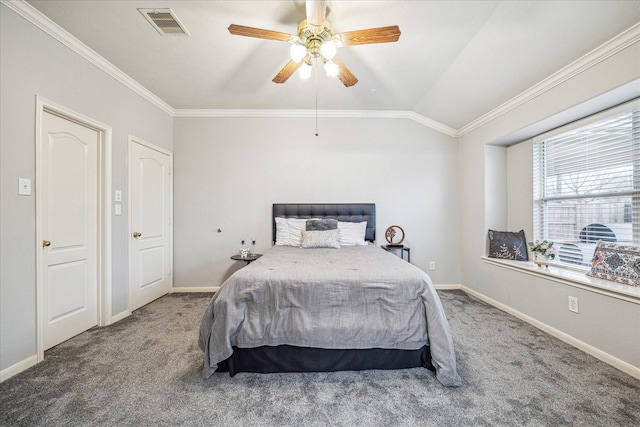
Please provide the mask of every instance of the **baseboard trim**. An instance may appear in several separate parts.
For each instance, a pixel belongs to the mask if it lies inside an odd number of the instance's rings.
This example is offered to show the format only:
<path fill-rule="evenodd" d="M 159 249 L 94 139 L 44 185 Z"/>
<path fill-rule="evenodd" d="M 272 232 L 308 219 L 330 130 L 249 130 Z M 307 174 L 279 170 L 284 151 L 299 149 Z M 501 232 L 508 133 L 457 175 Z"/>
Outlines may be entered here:
<path fill-rule="evenodd" d="M 33 355 L 1 371 L 0 372 L 0 383 L 16 375 L 37 364 L 37 355 Z"/>
<path fill-rule="evenodd" d="M 110 324 L 112 324 L 121 320 L 131 315 L 131 311 L 127 309 L 111 317 L 111 321 Z"/>
<path fill-rule="evenodd" d="M 461 290 L 501 310 L 506 312 L 563 341 L 630 375 L 636 379 L 640 379 L 640 368 L 636 367 L 588 344 L 576 338 L 508 306 L 474 290 L 463 285 L 447 284 L 442 285 L 434 285 L 435 288 L 441 290 Z M 0 371 L 0 383 L 37 364 L 37 355 L 34 355 Z M 220 287 L 179 287 L 171 289 L 171 293 L 216 292 Z M 116 315 L 112 316 L 112 324 L 132 314 L 128 309 Z"/>
<path fill-rule="evenodd" d="M 175 287 L 171 288 L 170 293 L 195 293 L 202 292 L 213 293 L 217 292 L 220 288 L 219 286 L 212 286 L 208 287 Z"/>
<path fill-rule="evenodd" d="M 461 288 L 464 292 L 477 298 L 530 324 L 535 327 L 592 356 L 628 374 L 637 379 L 640 379 L 640 368 L 630 364 L 611 355 L 576 338 L 568 334 L 508 306 L 463 285 Z"/>
<path fill-rule="evenodd" d="M 437 290 L 460 290 L 464 287 L 460 284 L 437 284 L 433 287 Z"/>

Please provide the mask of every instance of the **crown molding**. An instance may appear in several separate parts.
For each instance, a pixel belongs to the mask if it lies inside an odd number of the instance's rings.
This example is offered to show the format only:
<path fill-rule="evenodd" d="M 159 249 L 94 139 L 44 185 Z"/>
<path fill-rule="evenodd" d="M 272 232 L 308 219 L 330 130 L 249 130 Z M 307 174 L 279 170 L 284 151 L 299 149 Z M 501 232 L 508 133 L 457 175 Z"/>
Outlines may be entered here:
<path fill-rule="evenodd" d="M 37 27 L 97 67 L 105 72 L 140 96 L 170 115 L 173 115 L 174 109 L 154 94 L 125 73 L 47 17 L 24 0 L 0 0 L 0 2 Z"/>
<path fill-rule="evenodd" d="M 549 91 L 559 85 L 595 66 L 610 57 L 630 46 L 640 41 L 640 23 L 638 23 L 628 29 L 617 36 L 601 45 L 515 97 L 459 129 L 456 133 L 456 137 L 461 137 L 474 130 L 530 101 L 535 98 Z"/>
<path fill-rule="evenodd" d="M 123 84 L 134 92 L 173 117 L 228 117 L 249 118 L 262 117 L 266 118 L 283 117 L 315 117 L 316 110 L 250 110 L 246 109 L 224 110 L 175 109 L 161 99 L 72 35 L 51 20 L 24 0 L 0 0 L 0 2 L 43 31 Z M 333 118 L 398 118 L 411 120 L 452 137 L 456 136 L 456 130 L 438 122 L 411 111 L 375 110 L 324 110 L 317 112 L 318 117 Z"/>
<path fill-rule="evenodd" d="M 528 102 L 605 60 L 631 45 L 640 41 L 640 23 L 638 23 L 515 97 L 457 130 L 413 111 L 399 110 L 323 110 L 317 112 L 318 117 L 333 118 L 393 118 L 408 119 L 452 137 L 461 137 Z M 81 56 L 172 117 L 232 117 L 243 118 L 262 117 L 266 118 L 283 117 L 316 117 L 316 110 L 262 110 L 240 109 L 229 110 L 207 109 L 175 109 L 161 99 L 44 15 L 24 0 L 0 0 L 0 2 L 49 35 Z"/>
<path fill-rule="evenodd" d="M 456 130 L 441 123 L 423 116 L 412 111 L 398 110 L 287 110 L 283 109 L 277 110 L 251 109 L 176 109 L 173 114 L 174 117 L 187 118 L 312 118 L 316 117 L 329 118 L 404 119 L 408 119 L 430 128 L 451 137 L 456 137 Z"/>

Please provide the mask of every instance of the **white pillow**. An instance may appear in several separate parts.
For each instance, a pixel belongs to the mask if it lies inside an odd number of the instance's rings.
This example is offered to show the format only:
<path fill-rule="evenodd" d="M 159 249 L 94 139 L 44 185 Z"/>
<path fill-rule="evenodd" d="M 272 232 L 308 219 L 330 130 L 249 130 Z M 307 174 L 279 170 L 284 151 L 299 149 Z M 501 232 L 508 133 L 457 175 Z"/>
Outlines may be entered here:
<path fill-rule="evenodd" d="M 367 245 L 365 239 L 367 222 L 366 221 L 358 223 L 348 222 L 344 222 L 338 221 L 339 238 L 339 242 L 341 246 Z"/>
<path fill-rule="evenodd" d="M 287 218 L 288 226 L 289 242 L 289 246 L 301 247 L 301 235 L 302 231 L 306 230 L 306 223 L 307 219 Z"/>
<path fill-rule="evenodd" d="M 289 229 L 287 219 L 280 217 L 275 217 L 276 229 L 276 240 L 275 245 L 284 246 L 289 246 Z"/>
<path fill-rule="evenodd" d="M 281 246 L 295 246 L 299 247 L 301 244 L 301 232 L 306 229 L 306 219 L 275 217 L 276 227 L 276 245 Z"/>

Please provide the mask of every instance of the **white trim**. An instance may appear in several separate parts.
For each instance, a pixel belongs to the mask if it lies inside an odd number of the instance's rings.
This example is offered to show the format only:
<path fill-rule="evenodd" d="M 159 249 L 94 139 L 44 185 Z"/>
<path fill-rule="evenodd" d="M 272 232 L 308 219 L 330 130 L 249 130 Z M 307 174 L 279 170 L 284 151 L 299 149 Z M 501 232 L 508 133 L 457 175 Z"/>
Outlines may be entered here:
<path fill-rule="evenodd" d="M 111 317 L 111 323 L 114 323 L 119 321 L 131 315 L 131 314 L 130 310 L 127 309 Z"/>
<path fill-rule="evenodd" d="M 436 289 L 461 290 L 509 314 L 514 316 L 586 353 L 591 355 L 608 364 L 640 380 L 640 368 L 634 366 L 598 349 L 548 325 L 518 311 L 463 285 L 435 285 Z M 37 356 L 32 356 L 1 371 L 0 372 L 0 383 L 23 371 L 33 366 L 37 363 Z M 192 292 L 216 292 L 220 287 L 191 287 L 187 288 L 172 288 L 171 293 Z M 130 315 L 130 311 L 126 310 L 111 317 L 114 323 Z"/>
<path fill-rule="evenodd" d="M 174 163 L 174 159 L 173 152 L 160 147 L 133 135 L 128 134 L 127 155 L 127 226 L 128 230 L 127 237 L 128 244 L 127 245 L 128 252 L 127 261 L 127 292 L 128 298 L 127 311 L 131 314 L 131 296 L 132 292 L 131 263 L 131 258 L 133 251 L 133 240 L 131 237 L 133 232 L 132 225 L 133 224 L 132 217 L 132 162 L 131 164 L 133 144 L 137 144 L 158 152 L 169 158 L 170 191 L 169 202 L 169 264 L 169 271 L 168 275 L 170 279 L 169 294 L 173 286 L 173 254 L 174 244 L 173 227 L 174 223 L 173 216 L 173 202 L 174 198 L 173 185 L 174 179 L 173 175 Z"/>
<path fill-rule="evenodd" d="M 588 354 L 640 380 L 640 368 L 630 364 L 588 344 L 566 333 L 548 325 L 536 319 L 467 287 L 463 286 L 462 289 L 465 293 L 469 294 L 497 308 L 524 321 L 541 330 Z"/>
<path fill-rule="evenodd" d="M 198 292 L 213 293 L 218 292 L 221 286 L 211 286 L 207 287 L 172 287 L 169 293 L 200 293 Z"/>
<path fill-rule="evenodd" d="M 275 109 L 271 110 L 249 109 L 178 109 L 174 111 L 173 116 L 183 118 L 313 118 L 317 116 L 321 118 L 360 118 L 369 119 L 373 118 L 378 119 L 408 119 L 440 132 L 451 137 L 456 137 L 457 133 L 456 130 L 441 123 L 421 115 L 412 111 L 400 110 L 317 110 L 297 110 Z"/>
<path fill-rule="evenodd" d="M 584 72 L 635 43 L 640 42 L 640 23 L 631 27 L 555 73 L 513 98 L 468 124 L 457 130 L 456 136 L 461 137 L 497 118 L 509 112 L 556 87 L 557 86 Z"/>
<path fill-rule="evenodd" d="M 110 325 L 113 321 L 111 316 L 112 312 L 112 217 L 112 168 L 112 127 L 107 127 L 101 134 L 103 146 L 99 154 L 100 158 L 99 169 L 100 167 L 100 185 L 103 190 L 104 196 L 101 201 L 101 207 L 100 218 L 102 225 L 101 234 L 102 244 L 99 248 L 100 254 L 102 261 L 100 273 L 104 284 L 102 291 L 101 304 L 99 307 L 99 313 L 98 326 L 105 326 Z"/>
<path fill-rule="evenodd" d="M 0 383 L 3 382 L 37 364 L 38 363 L 38 359 L 36 355 L 33 355 L 13 365 L 6 368 L 0 372 Z"/>
<path fill-rule="evenodd" d="M 318 111 L 319 117 L 378 118 L 400 118 L 409 119 L 452 137 L 461 137 L 558 86 L 630 46 L 640 41 L 640 23 L 631 27 L 555 73 L 503 104 L 457 130 L 412 111 L 376 110 L 342 110 Z M 5 5 L 36 26 L 111 76 L 154 105 L 173 117 L 315 117 L 315 110 L 219 110 L 175 109 L 48 18 L 24 0 L 0 0 Z"/>
<path fill-rule="evenodd" d="M 136 143 L 152 150 L 157 151 L 173 159 L 173 152 L 153 144 L 144 140 L 133 135 L 129 134 L 128 137 L 128 143 Z M 173 162 L 170 167 L 173 168 Z"/>
<path fill-rule="evenodd" d="M 435 284 L 434 287 L 437 290 L 459 290 L 463 289 L 463 285 L 459 284 Z"/>
<path fill-rule="evenodd" d="M 545 268 L 539 267 L 532 262 L 506 260 L 502 259 L 490 258 L 484 256 L 480 259 L 486 263 L 490 264 L 561 283 L 570 286 L 597 293 L 636 304 L 640 304 L 640 287 L 636 287 L 615 282 L 591 277 L 586 275 L 584 270 L 577 269 L 575 270 L 568 268 L 551 265 Z"/>
<path fill-rule="evenodd" d="M 589 125 L 606 118 L 611 117 L 620 113 L 640 107 L 640 98 L 636 98 L 607 109 L 572 122 L 535 136 L 532 140 L 534 144 L 538 142 L 546 140 L 563 133 L 567 133 L 579 128 Z M 636 82 L 640 88 L 640 79 L 636 79 Z"/>
<path fill-rule="evenodd" d="M 173 115 L 174 109 L 150 91 L 100 55 L 43 14 L 24 0 L 0 0 L 5 5 L 31 23 L 109 75 L 142 97 L 168 114 Z"/>
<path fill-rule="evenodd" d="M 102 327 L 111 323 L 112 285 L 112 263 L 111 206 L 112 134 L 111 127 L 67 108 L 40 96 L 36 96 L 35 138 L 36 166 L 36 239 L 35 244 L 38 249 L 43 239 L 40 209 L 40 192 L 42 176 L 40 159 L 42 155 L 41 151 L 42 115 L 46 111 L 95 130 L 99 133 L 100 140 L 98 150 L 99 163 L 98 168 L 98 264 L 98 315 L 97 324 Z M 44 361 L 43 312 L 44 301 L 42 285 L 42 250 L 36 250 L 36 344 L 37 362 Z"/>

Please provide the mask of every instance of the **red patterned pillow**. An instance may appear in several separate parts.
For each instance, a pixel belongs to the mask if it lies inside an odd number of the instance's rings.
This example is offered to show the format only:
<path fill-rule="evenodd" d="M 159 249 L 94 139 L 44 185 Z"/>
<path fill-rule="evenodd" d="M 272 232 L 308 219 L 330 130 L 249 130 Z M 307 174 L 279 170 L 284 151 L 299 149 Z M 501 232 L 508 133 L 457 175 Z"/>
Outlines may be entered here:
<path fill-rule="evenodd" d="M 595 250 L 592 262 L 592 268 L 588 275 L 594 277 L 617 282 L 633 286 L 640 286 L 640 248 L 633 246 L 625 246 L 609 243 L 599 242 Z"/>

